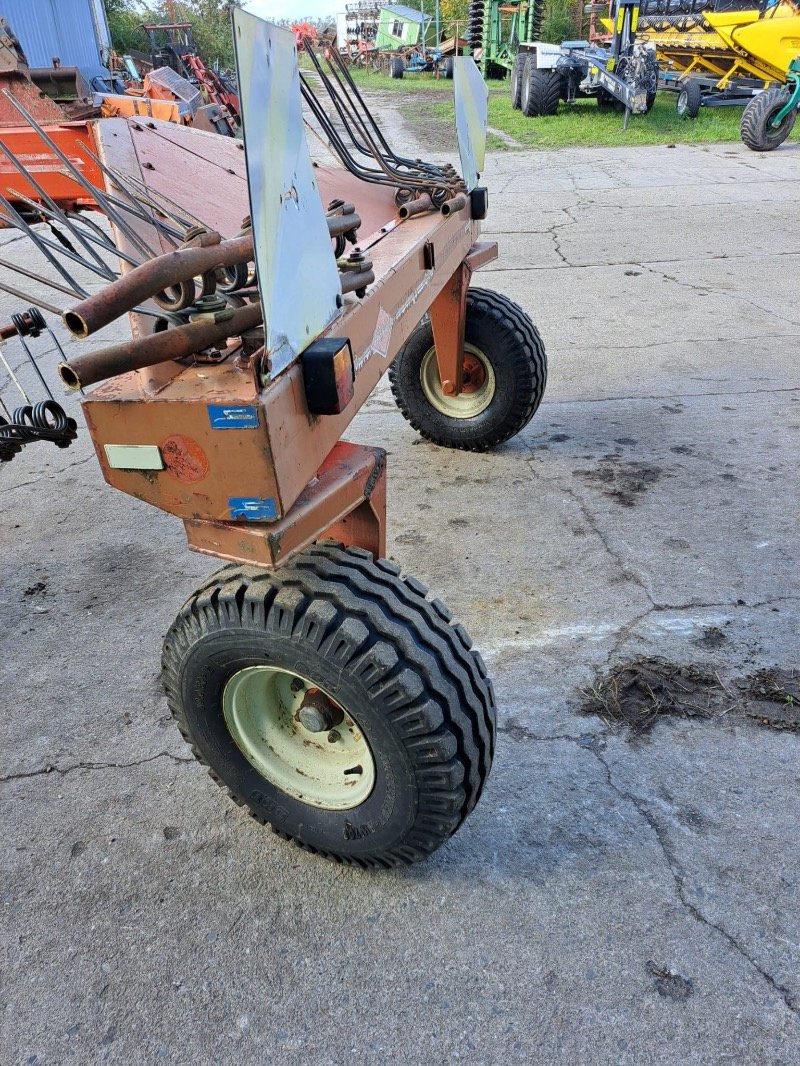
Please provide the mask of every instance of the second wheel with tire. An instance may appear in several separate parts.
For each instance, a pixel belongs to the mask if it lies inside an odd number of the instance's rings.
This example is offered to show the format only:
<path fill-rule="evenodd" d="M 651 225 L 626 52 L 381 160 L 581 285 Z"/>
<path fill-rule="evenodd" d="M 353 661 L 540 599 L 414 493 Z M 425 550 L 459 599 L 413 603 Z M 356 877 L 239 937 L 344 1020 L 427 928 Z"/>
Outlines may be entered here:
<path fill-rule="evenodd" d="M 557 71 L 550 69 L 540 69 L 535 67 L 533 57 L 529 57 L 526 61 L 522 76 L 521 101 L 521 108 L 526 117 L 535 117 L 555 115 L 562 95 L 562 77 Z"/>
<path fill-rule="evenodd" d="M 536 327 L 517 304 L 497 292 L 475 288 L 468 291 L 465 330 L 463 387 L 459 396 L 447 395 L 442 389 L 430 319 L 423 320 L 398 354 L 389 370 L 391 388 L 400 410 L 415 429 L 429 441 L 447 447 L 477 451 L 487 450 L 513 437 L 527 425 L 540 404 L 546 384 L 547 364 L 545 349 Z"/>
<path fill-rule="evenodd" d="M 518 53 L 514 60 L 510 81 L 510 90 L 512 109 L 519 110 L 522 106 L 522 92 L 524 71 L 527 58 L 524 53 Z"/>
<path fill-rule="evenodd" d="M 778 124 L 774 125 L 775 119 L 790 101 L 791 91 L 787 85 L 770 89 L 754 97 L 746 106 L 742 116 L 740 128 L 741 137 L 745 145 L 752 150 L 762 152 L 771 151 L 778 147 L 786 140 L 793 128 L 797 117 L 797 109 L 790 110 Z"/>
<path fill-rule="evenodd" d="M 681 117 L 693 119 L 698 116 L 702 106 L 702 92 L 700 84 L 696 81 L 691 79 L 683 79 L 679 84 L 679 92 L 676 104 L 676 110 Z"/>
<path fill-rule="evenodd" d="M 211 577 L 184 605 L 164 640 L 163 675 L 170 709 L 195 755 L 236 802 L 288 840 L 337 861 L 366 868 L 386 868 L 422 860 L 452 835 L 477 803 L 491 765 L 495 739 L 495 706 L 491 682 L 465 631 L 417 580 L 402 575 L 398 566 L 362 550 L 328 542 L 311 546 L 276 572 L 232 564 Z"/>

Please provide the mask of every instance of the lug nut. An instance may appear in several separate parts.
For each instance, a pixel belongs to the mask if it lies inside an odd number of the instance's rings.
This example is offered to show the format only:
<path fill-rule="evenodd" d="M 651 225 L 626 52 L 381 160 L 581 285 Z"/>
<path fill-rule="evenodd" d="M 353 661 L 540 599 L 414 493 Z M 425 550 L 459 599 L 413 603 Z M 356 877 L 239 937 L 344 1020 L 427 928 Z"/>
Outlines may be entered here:
<path fill-rule="evenodd" d="M 310 732 L 317 733 L 325 731 L 329 728 L 324 714 L 317 708 L 313 706 L 302 707 L 298 716 L 301 725 Z"/>
<path fill-rule="evenodd" d="M 310 732 L 318 733 L 330 731 L 343 721 L 344 714 L 323 692 L 315 688 L 309 688 L 304 696 L 302 704 L 297 713 L 296 717 L 300 724 Z"/>

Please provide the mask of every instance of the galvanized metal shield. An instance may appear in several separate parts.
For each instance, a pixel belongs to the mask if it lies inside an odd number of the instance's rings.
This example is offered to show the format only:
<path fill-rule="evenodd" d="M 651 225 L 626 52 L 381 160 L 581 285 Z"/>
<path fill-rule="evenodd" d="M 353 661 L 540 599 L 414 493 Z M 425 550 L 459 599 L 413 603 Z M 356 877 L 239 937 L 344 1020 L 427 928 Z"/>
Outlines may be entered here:
<path fill-rule="evenodd" d="M 456 57 L 454 61 L 454 83 L 456 127 L 462 174 L 468 190 L 473 190 L 484 167 L 488 114 L 488 88 L 474 60 L 470 57 Z"/>
<path fill-rule="evenodd" d="M 294 35 L 239 8 L 233 8 L 233 25 L 257 272 L 264 317 L 267 347 L 273 377 L 286 368 L 325 328 L 338 313 L 342 288 L 305 137 Z"/>

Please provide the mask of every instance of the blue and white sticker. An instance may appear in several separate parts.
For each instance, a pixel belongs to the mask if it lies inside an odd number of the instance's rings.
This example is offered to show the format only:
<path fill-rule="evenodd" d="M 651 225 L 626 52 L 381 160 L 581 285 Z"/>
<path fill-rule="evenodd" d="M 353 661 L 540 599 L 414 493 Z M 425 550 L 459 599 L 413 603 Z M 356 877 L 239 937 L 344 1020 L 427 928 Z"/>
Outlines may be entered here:
<path fill-rule="evenodd" d="M 257 406 L 239 405 L 222 405 L 208 404 L 208 410 L 211 427 L 215 429 L 240 429 L 259 428 L 259 415 Z"/>
<path fill-rule="evenodd" d="M 229 512 L 232 520 L 243 519 L 250 521 L 271 521 L 277 519 L 278 515 L 276 499 L 272 498 L 246 497 L 230 497 L 229 502 Z"/>

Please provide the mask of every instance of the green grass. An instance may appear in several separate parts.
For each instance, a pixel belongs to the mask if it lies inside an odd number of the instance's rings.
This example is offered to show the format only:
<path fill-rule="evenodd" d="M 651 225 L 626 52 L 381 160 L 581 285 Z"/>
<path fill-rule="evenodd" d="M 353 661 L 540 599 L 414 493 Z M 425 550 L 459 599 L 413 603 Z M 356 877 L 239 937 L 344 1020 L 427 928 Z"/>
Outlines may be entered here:
<path fill-rule="evenodd" d="M 736 142 L 740 140 L 739 128 L 742 112 L 741 107 L 703 108 L 696 119 L 682 119 L 676 112 L 676 94 L 664 92 L 659 94 L 649 115 L 631 116 L 627 131 L 622 128 L 623 116 L 612 110 L 601 110 L 594 99 L 584 99 L 569 105 L 561 104 L 556 116 L 529 118 L 512 108 L 507 84 L 495 82 L 490 84 L 488 125 L 512 137 L 521 147 L 550 149 L 566 147 L 618 146 L 667 144 Z M 412 123 L 427 126 L 432 134 L 438 126 L 442 133 L 453 127 L 454 109 L 451 98 L 401 103 L 402 114 Z M 491 150 L 507 150 L 514 147 L 490 133 L 487 145 Z M 800 140 L 800 122 L 788 140 Z M 404 82 L 393 82 L 398 87 Z"/>
<path fill-rule="evenodd" d="M 704 108 L 695 120 L 680 118 L 675 108 L 676 94 L 660 92 L 650 114 L 630 117 L 627 131 L 622 129 L 623 115 L 613 110 L 601 110 L 594 99 L 585 99 L 569 105 L 561 104 L 556 116 L 527 118 L 519 111 L 513 110 L 508 93 L 491 96 L 489 106 L 489 125 L 505 132 L 525 147 L 557 148 L 570 146 L 618 146 L 738 141 L 741 108 Z M 440 117 L 453 120 L 444 104 Z"/>
<path fill-rule="evenodd" d="M 387 75 L 351 66 L 350 72 L 359 88 L 378 91 L 397 91 L 411 93 L 418 91 L 438 93 L 452 100 L 453 90 L 453 82 L 442 77 L 437 78 L 431 73 L 410 74 L 406 73 L 402 79 L 393 79 Z M 507 83 L 501 80 L 491 80 L 487 82 L 491 91 L 507 90 Z"/>
<path fill-rule="evenodd" d="M 648 116 L 631 116 L 627 130 L 622 129 L 623 116 L 612 110 L 600 110 L 595 100 L 587 98 L 569 105 L 561 104 L 555 117 L 528 118 L 511 107 L 508 80 L 489 80 L 489 126 L 508 135 L 522 148 L 544 148 L 736 142 L 740 140 L 739 128 L 742 112 L 741 107 L 703 108 L 696 119 L 683 119 L 675 112 L 676 94 L 661 92 Z M 450 141 L 454 124 L 453 83 L 443 78 L 437 79 L 431 74 L 406 74 L 403 79 L 392 79 L 388 75 L 351 67 L 354 82 L 363 90 L 403 93 L 407 97 L 398 103 L 405 120 L 425 130 L 425 139 Z M 486 147 L 493 151 L 513 150 L 516 146 L 489 132 Z M 799 121 L 788 140 L 800 140 Z"/>

